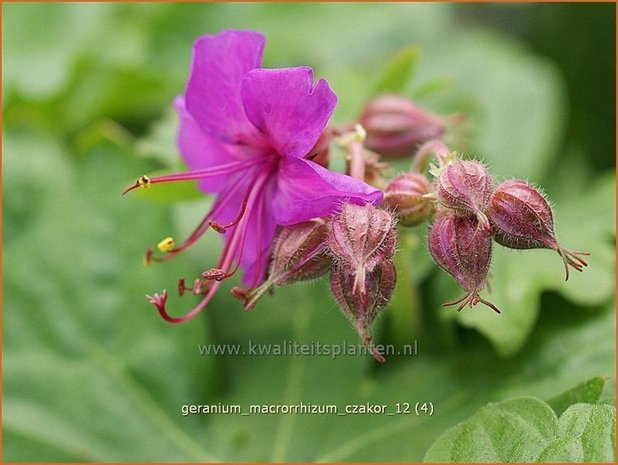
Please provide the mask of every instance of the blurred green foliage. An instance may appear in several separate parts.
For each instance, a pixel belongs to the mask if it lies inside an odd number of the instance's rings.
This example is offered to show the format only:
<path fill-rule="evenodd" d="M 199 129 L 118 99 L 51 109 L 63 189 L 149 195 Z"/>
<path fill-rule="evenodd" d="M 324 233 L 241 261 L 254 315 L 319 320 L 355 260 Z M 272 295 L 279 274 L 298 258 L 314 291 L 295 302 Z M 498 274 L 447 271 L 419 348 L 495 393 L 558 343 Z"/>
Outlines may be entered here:
<path fill-rule="evenodd" d="M 558 418 L 547 403 L 531 397 L 521 397 L 485 406 L 471 418 L 446 432 L 432 445 L 425 458 L 425 462 L 491 462 L 495 463 L 530 462 L 548 462 L 552 463 L 569 462 L 613 462 L 615 455 L 615 407 L 601 404 L 574 403 Z"/>
<path fill-rule="evenodd" d="M 614 93 L 614 64 L 615 5 L 600 5 L 297 4 L 3 4 L 3 227 L 4 247 L 3 460 L 12 461 L 420 461 L 439 435 L 488 403 L 528 395 L 560 406 L 558 425 L 576 402 L 613 402 L 615 354 L 615 258 Z M 211 199 L 196 195 L 191 185 L 170 194 L 189 201 L 170 203 L 160 192 L 120 197 L 121 190 L 139 175 L 179 166 L 174 142 L 176 121 L 169 104 L 185 87 L 193 39 L 229 27 L 254 29 L 267 34 L 266 66 L 309 65 L 329 81 L 339 98 L 335 121 L 353 120 L 367 97 L 377 88 L 397 88 L 437 113 L 468 113 L 467 132 L 456 134 L 452 146 L 487 162 L 498 180 L 519 176 L 544 187 L 554 202 L 559 239 L 568 247 L 592 251 L 589 268 L 565 284 L 559 256 L 548 251 L 519 252 L 495 248 L 491 298 L 504 312 L 499 316 L 479 307 L 458 313 L 438 307 L 458 292 L 451 279 L 431 264 L 422 229 L 402 239 L 401 278 L 395 301 L 375 330 L 379 343 L 419 341 L 418 357 L 391 357 L 383 367 L 364 357 L 201 357 L 196 345 L 207 343 L 356 342 L 356 336 L 339 313 L 324 280 L 279 290 L 247 314 L 223 291 L 204 314 L 179 327 L 161 321 L 142 295 L 173 287 L 178 276 L 194 277 L 217 258 L 220 243 L 213 234 L 175 262 L 147 268 L 141 262 L 144 249 L 167 235 L 186 237 L 207 209 Z M 434 416 L 223 415 L 182 417 L 182 404 L 389 403 L 433 402 Z M 602 395 L 560 394 L 597 376 L 607 381 Z M 567 460 L 558 443 L 551 456 Z M 185 308 L 192 298 L 172 302 Z M 490 405 L 469 420 L 482 418 Z"/>

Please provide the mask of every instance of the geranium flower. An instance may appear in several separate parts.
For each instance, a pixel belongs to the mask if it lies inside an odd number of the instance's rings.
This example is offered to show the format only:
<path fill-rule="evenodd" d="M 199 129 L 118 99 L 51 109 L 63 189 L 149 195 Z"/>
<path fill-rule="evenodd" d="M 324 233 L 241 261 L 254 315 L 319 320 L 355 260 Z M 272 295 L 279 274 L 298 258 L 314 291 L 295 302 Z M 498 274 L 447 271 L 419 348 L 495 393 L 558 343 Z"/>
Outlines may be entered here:
<path fill-rule="evenodd" d="M 254 288 L 264 280 L 269 251 L 277 225 L 289 225 L 328 215 L 338 210 L 345 201 L 361 205 L 382 202 L 382 192 L 352 177 L 331 171 L 305 158 L 317 142 L 338 100 L 324 79 L 313 85 L 313 73 L 309 67 L 266 69 L 260 68 L 265 40 L 264 36 L 256 32 L 227 30 L 219 34 L 202 36 L 194 45 L 190 76 L 184 97 L 178 97 L 174 104 L 181 120 L 178 142 L 181 155 L 191 171 L 149 178 L 145 175 L 126 191 L 163 182 L 198 180 L 198 187 L 204 192 L 218 194 L 212 209 L 185 242 L 178 246 L 169 238 L 159 244 L 159 249 L 168 253 L 162 257 L 148 257 L 159 261 L 171 258 L 194 243 L 211 227 L 225 235 L 225 247 L 216 267 L 203 273 L 204 281 L 198 281 L 199 293 L 205 293 L 203 300 L 191 311 L 180 317 L 169 316 L 165 308 L 167 291 L 148 298 L 165 320 L 176 323 L 188 320 L 204 309 L 223 280 L 231 276 L 241 267 L 244 272 L 243 284 Z"/>

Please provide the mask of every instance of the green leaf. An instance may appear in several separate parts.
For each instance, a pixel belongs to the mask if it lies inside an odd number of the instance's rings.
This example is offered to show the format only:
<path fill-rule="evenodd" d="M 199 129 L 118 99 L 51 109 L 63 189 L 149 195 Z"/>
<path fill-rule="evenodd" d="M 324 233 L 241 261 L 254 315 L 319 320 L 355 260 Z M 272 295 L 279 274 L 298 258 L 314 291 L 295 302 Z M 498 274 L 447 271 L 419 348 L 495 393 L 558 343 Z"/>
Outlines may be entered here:
<path fill-rule="evenodd" d="M 614 406 L 606 405 L 594 405 L 581 403 L 569 407 L 560 418 L 558 424 L 558 438 L 551 442 L 539 456 L 538 461 L 545 462 L 608 462 L 613 463 L 615 459 L 615 448 L 616 410 Z"/>
<path fill-rule="evenodd" d="M 600 305 L 615 296 L 615 264 L 616 184 L 615 173 L 611 171 L 597 176 L 593 182 L 576 189 L 572 187 L 562 189 L 553 200 L 557 236 L 561 244 L 570 250 L 583 250 L 591 253 L 586 259 L 588 266 L 583 273 L 574 273 L 568 282 L 561 280 L 555 281 L 552 287 L 569 299 L 583 305 Z"/>
<path fill-rule="evenodd" d="M 564 111 L 563 103 L 564 85 L 558 71 L 551 62 L 531 53 L 520 44 L 501 35 L 485 30 L 471 29 L 465 34 L 448 35 L 448 41 L 457 41 L 458 47 L 440 47 L 439 42 L 428 48 L 423 42 L 424 57 L 417 77 L 422 83 L 436 79 L 436 70 L 448 70 L 453 81 L 453 92 L 446 91 L 423 97 L 420 103 L 435 111 L 446 114 L 464 111 L 468 117 L 467 130 L 473 137 L 468 148 L 465 143 L 469 136 L 463 141 L 454 128 L 454 149 L 463 150 L 466 155 L 486 161 L 492 173 L 507 178 L 515 177 L 538 181 L 558 155 L 558 144 L 564 129 Z M 469 100 L 467 107 L 460 105 Z"/>
<path fill-rule="evenodd" d="M 494 404 L 490 404 L 483 408 L 467 421 L 447 431 L 431 446 L 425 457 L 425 462 L 530 462 L 535 460 L 547 444 L 557 433 L 557 418 L 549 406 L 542 401 L 531 397 L 523 397 Z"/>
<path fill-rule="evenodd" d="M 408 46 L 399 52 L 385 65 L 384 70 L 373 89 L 372 95 L 384 93 L 401 93 L 405 88 L 409 81 L 420 58 L 420 49 L 416 46 Z"/>
<path fill-rule="evenodd" d="M 397 283 L 391 300 L 389 304 L 389 312 L 388 329 L 393 343 L 399 344 L 410 343 L 414 341 L 422 331 L 422 317 L 417 274 L 417 263 L 414 259 L 414 251 L 421 246 L 418 236 L 407 230 L 399 229 L 399 249 L 395 259 L 395 264 L 397 271 Z"/>
<path fill-rule="evenodd" d="M 68 78 L 74 54 L 81 48 L 91 35 L 94 17 L 101 13 L 101 9 L 67 5 L 24 5 L 12 4 L 3 10 L 4 40 L 5 52 L 3 56 L 3 63 L 6 69 L 3 81 L 3 88 L 17 88 L 22 92 L 39 96 L 58 91 Z M 70 30 L 72 34 L 66 34 L 65 30 Z M 40 79 L 40 75 L 45 75 L 45 79 Z M 26 23 L 30 27 L 23 27 Z"/>
<path fill-rule="evenodd" d="M 453 88 L 453 84 L 452 79 L 444 78 L 440 79 L 434 79 L 428 82 L 415 86 L 411 93 L 411 97 L 413 100 L 422 99 L 433 94 L 443 92 L 449 90 Z"/>
<path fill-rule="evenodd" d="M 564 411 L 572 405 L 578 403 L 587 403 L 591 404 L 599 401 L 605 385 L 605 380 L 601 377 L 596 377 L 582 383 L 551 399 L 548 402 L 557 415 L 561 415 Z"/>
<path fill-rule="evenodd" d="M 151 154 L 148 148 L 150 144 L 144 140 L 136 141 L 127 134 L 126 130 L 109 120 L 104 120 L 85 129 L 78 134 L 75 139 L 76 150 L 82 154 L 88 154 L 109 146 L 120 147 L 127 152 L 135 152 L 146 155 L 144 159 L 144 166 L 154 159 L 159 160 L 164 157 L 161 152 Z M 128 195 L 160 204 L 173 203 L 204 198 L 204 194 L 197 189 L 197 182 L 193 181 L 174 182 L 157 184 L 145 189 L 136 189 Z M 159 176 L 176 172 L 186 171 L 186 167 L 176 159 L 173 164 L 175 169 L 160 169 L 142 168 L 145 172 L 134 172 L 135 179 L 145 174 L 150 177 Z M 126 180 L 123 188 L 130 186 L 133 182 Z M 119 185 L 119 193 L 122 189 Z M 175 150 L 169 152 L 174 154 Z M 169 154 L 166 158 L 170 158 Z"/>
<path fill-rule="evenodd" d="M 168 166 L 177 163 L 179 155 L 176 141 L 179 128 L 179 120 L 174 110 L 170 108 L 158 119 L 152 123 L 146 135 L 136 141 L 135 148 L 136 152 L 140 155 L 156 158 L 164 164 Z"/>
<path fill-rule="evenodd" d="M 578 404 L 571 407 L 558 419 L 552 409 L 543 401 L 530 397 L 523 397 L 485 406 L 469 419 L 455 427 L 448 430 L 431 446 L 425 457 L 425 462 L 534 462 L 541 461 L 557 462 L 572 461 L 613 462 L 615 454 L 615 408 L 607 405 Z"/>
<path fill-rule="evenodd" d="M 128 457 L 144 460 L 212 460 L 207 446 L 199 445 L 174 414 L 178 400 L 195 401 L 213 389 L 210 361 L 187 356 L 176 349 L 181 343 L 202 344 L 208 332 L 204 324 L 171 327 L 160 320 L 143 295 L 173 284 L 184 268 L 182 262 L 159 268 L 144 268 L 141 259 L 147 243 L 157 241 L 166 230 L 174 230 L 166 211 L 120 195 L 119 187 L 127 172 L 145 167 L 113 144 L 98 145 L 78 159 L 70 160 L 56 141 L 27 133 L 5 133 L 3 167 L 10 193 L 4 220 L 11 235 L 3 253 L 12 265 L 5 270 L 4 319 L 4 459 L 11 457 L 32 461 L 43 457 L 63 461 L 120 461 Z M 175 381 L 182 372 L 183 384 Z M 17 223 L 23 214 L 29 218 Z"/>
<path fill-rule="evenodd" d="M 52 96 L 63 91 L 75 75 L 75 65 L 81 60 L 97 63 L 96 72 L 106 74 L 114 68 L 137 70 L 143 75 L 149 74 L 145 68 L 152 63 L 148 55 L 148 34 L 151 26 L 137 6 L 125 5 L 101 4 L 96 5 L 28 4 L 13 4 L 3 11 L 5 46 L 3 57 L 6 73 L 2 88 L 38 99 Z M 126 85 L 126 75 L 121 71 L 122 80 L 117 73 L 115 81 L 104 79 L 109 86 L 103 92 L 118 85 L 124 89 Z M 166 7 L 161 6 L 150 9 L 152 15 L 166 12 Z M 90 73 L 87 79 L 95 86 L 102 81 Z M 98 99 L 96 95 L 88 96 L 84 88 L 76 96 Z M 140 93 L 140 89 L 132 87 L 133 91 Z M 96 94 L 95 89 L 91 87 L 92 94 Z M 40 79 L 43 74 L 47 79 Z"/>

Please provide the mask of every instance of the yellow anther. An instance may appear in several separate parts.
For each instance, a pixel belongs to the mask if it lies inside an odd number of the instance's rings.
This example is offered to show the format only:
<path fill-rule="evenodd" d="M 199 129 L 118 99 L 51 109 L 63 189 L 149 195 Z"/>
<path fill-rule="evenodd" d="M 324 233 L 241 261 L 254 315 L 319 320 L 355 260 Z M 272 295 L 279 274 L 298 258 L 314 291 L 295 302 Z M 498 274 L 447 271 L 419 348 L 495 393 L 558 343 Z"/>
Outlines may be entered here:
<path fill-rule="evenodd" d="M 367 133 L 365 129 L 360 123 L 356 123 L 354 127 L 355 131 L 354 133 L 354 137 L 355 141 L 360 142 L 364 142 L 367 136 Z"/>
<path fill-rule="evenodd" d="M 457 160 L 459 159 L 459 155 L 457 151 L 452 151 L 449 153 L 440 160 L 441 164 L 442 165 L 446 166 L 451 164 Z"/>
<path fill-rule="evenodd" d="M 169 252 L 174 249 L 175 245 L 176 245 L 174 240 L 172 237 L 168 237 L 159 242 L 157 246 L 159 250 L 163 253 Z"/>
<path fill-rule="evenodd" d="M 149 177 L 145 175 L 142 175 L 137 181 L 138 186 L 142 188 L 149 188 L 151 185 L 151 181 Z"/>
<path fill-rule="evenodd" d="M 367 136 L 367 133 L 365 129 L 361 124 L 356 123 L 353 130 L 333 139 L 339 145 L 343 147 L 347 147 L 354 142 L 364 142 Z"/>

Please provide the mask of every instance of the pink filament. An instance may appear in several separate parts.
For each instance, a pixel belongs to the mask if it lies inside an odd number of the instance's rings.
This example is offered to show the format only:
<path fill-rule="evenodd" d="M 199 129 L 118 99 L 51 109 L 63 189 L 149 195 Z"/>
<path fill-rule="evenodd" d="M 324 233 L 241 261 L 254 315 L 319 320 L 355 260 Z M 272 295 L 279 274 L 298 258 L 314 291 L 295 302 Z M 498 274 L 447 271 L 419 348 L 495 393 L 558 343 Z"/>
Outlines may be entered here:
<path fill-rule="evenodd" d="M 264 162 L 259 158 L 250 158 L 250 159 L 228 163 L 204 169 L 165 175 L 149 178 L 149 184 L 155 184 L 164 182 L 179 181 L 187 181 L 192 180 L 205 179 L 209 177 L 218 176 L 226 174 L 232 174 L 241 169 L 245 169 L 250 166 Z M 137 182 L 123 191 L 123 195 L 141 186 L 139 182 Z"/>
<path fill-rule="evenodd" d="M 181 252 L 195 243 L 211 227 L 211 218 L 215 215 L 219 213 L 222 207 L 240 188 L 240 184 L 234 184 L 232 189 L 228 189 L 220 195 L 212 210 L 205 216 L 193 232 L 181 245 L 173 249 L 161 257 L 149 257 L 153 260 L 159 262 L 164 262 L 173 258 Z"/>
<path fill-rule="evenodd" d="M 261 225 L 263 213 L 263 206 L 264 188 L 271 175 L 271 169 L 260 172 L 250 184 L 241 209 L 241 215 L 226 245 L 216 268 L 225 271 L 225 276 L 214 281 L 206 294 L 200 303 L 190 311 L 181 317 L 171 317 L 165 308 L 167 295 L 164 290 L 163 296 L 156 295 L 149 300 L 158 310 L 163 319 L 171 323 L 180 323 L 188 320 L 196 316 L 208 305 L 222 281 L 235 274 L 239 267 L 241 261 L 248 229 L 250 212 L 257 207 L 257 224 Z M 260 253 L 257 258 L 262 258 Z M 261 249 L 259 242 L 257 246 Z"/>

